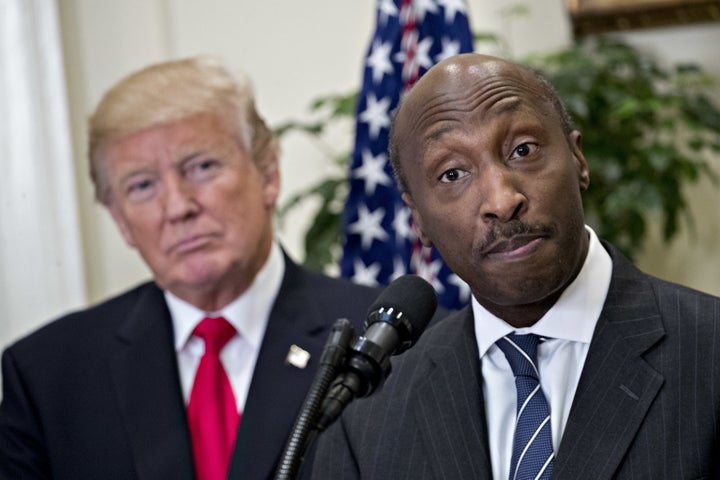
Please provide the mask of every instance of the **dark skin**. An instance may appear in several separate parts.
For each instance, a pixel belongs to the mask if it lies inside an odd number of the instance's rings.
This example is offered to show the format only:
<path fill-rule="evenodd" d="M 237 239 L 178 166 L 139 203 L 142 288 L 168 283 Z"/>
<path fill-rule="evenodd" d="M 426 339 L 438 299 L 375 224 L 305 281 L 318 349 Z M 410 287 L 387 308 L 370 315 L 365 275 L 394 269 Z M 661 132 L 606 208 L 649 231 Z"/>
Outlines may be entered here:
<path fill-rule="evenodd" d="M 533 325 L 547 312 L 580 271 L 588 250 L 588 236 L 585 230 L 581 194 L 589 186 L 589 170 L 581 149 L 581 134 L 577 131 L 565 132 L 558 110 L 551 104 L 549 90 L 527 69 L 498 58 L 474 54 L 464 54 L 445 60 L 428 71 L 409 92 L 398 111 L 393 129 L 393 137 L 406 188 L 403 198 L 412 211 L 415 229 L 426 247 L 434 245 L 454 272 L 467 282 L 478 302 L 496 316 L 517 328 Z"/>

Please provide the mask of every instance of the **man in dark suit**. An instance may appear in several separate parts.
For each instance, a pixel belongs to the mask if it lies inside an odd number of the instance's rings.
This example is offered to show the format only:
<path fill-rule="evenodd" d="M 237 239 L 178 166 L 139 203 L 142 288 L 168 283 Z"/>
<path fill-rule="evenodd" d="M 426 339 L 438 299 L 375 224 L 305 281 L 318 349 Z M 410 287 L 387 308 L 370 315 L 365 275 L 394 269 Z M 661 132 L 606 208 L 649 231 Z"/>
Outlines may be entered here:
<path fill-rule="evenodd" d="M 590 177 L 580 138 L 552 87 L 531 69 L 497 58 L 469 53 L 451 58 L 430 69 L 401 101 L 391 132 L 391 160 L 420 237 L 426 245 L 434 244 L 452 269 L 472 287 L 472 304 L 426 331 L 417 345 L 394 361 L 392 374 L 378 396 L 356 402 L 317 440 L 312 477 L 320 479 L 688 479 L 720 479 L 720 299 L 644 274 L 584 224 L 581 192 L 588 187 Z"/>
<path fill-rule="evenodd" d="M 86 310 L 67 315 L 10 346 L 2 355 L 3 396 L 0 408 L 0 479 L 217 479 L 226 478 L 263 479 L 271 477 L 315 371 L 330 328 L 337 318 L 349 318 L 358 332 L 378 291 L 306 271 L 287 258 L 273 237 L 273 215 L 279 188 L 277 140 L 256 111 L 248 81 L 229 74 L 221 65 L 204 57 L 152 65 L 123 79 L 105 95 L 90 120 L 89 162 L 98 200 L 107 207 L 128 244 L 138 250 L 153 273 L 154 280 Z"/>

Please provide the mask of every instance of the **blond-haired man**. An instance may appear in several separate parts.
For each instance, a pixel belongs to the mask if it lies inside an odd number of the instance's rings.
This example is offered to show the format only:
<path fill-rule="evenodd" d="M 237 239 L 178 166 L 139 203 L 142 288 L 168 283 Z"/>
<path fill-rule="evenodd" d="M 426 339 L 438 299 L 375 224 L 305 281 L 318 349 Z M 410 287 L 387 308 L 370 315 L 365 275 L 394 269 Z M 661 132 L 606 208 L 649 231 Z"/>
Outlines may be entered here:
<path fill-rule="evenodd" d="M 277 140 L 256 110 L 248 80 L 234 76 L 213 59 L 200 57 L 152 65 L 128 76 L 108 91 L 90 119 L 89 165 L 98 200 L 107 208 L 129 246 L 138 251 L 152 272 L 153 280 L 93 307 L 64 316 L 8 348 L 3 356 L 3 399 L 0 408 L 0 478 L 115 479 L 270 478 L 312 377 L 330 327 L 338 317 L 350 318 L 358 330 L 377 291 L 306 271 L 291 261 L 274 239 L 272 219 L 280 187 Z M 210 346 L 216 333 L 223 337 L 213 355 Z M 209 426 L 213 424 L 223 431 L 216 439 Z M 222 398 L 222 407 L 205 404 Z"/>

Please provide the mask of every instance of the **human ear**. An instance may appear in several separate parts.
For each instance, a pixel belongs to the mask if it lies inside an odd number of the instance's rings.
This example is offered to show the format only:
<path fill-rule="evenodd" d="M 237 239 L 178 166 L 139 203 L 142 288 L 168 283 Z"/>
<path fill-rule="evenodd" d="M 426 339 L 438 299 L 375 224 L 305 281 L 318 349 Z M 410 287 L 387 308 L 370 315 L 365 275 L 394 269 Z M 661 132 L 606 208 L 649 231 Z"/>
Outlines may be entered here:
<path fill-rule="evenodd" d="M 590 184 L 590 177 L 588 164 L 582 151 L 582 134 L 576 130 L 571 133 L 571 147 L 574 159 L 578 168 L 579 178 L 579 182 L 581 190 L 587 190 Z"/>
<path fill-rule="evenodd" d="M 280 175 L 277 155 L 273 152 L 265 162 L 261 171 L 261 174 L 263 178 L 263 192 L 265 204 L 268 208 L 275 208 L 280 189 Z"/>

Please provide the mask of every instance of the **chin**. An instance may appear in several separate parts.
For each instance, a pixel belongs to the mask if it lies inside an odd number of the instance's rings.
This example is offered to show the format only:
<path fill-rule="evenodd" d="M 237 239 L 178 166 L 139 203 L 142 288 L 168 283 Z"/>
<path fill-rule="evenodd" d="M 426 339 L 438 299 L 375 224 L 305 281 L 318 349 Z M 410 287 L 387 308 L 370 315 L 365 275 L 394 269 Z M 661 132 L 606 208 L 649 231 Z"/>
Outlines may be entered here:
<path fill-rule="evenodd" d="M 185 288 L 205 289 L 219 283 L 221 279 L 227 275 L 228 268 L 220 265 L 215 262 L 196 262 L 183 265 L 179 270 L 167 276 L 169 285 L 174 285 L 181 286 Z"/>
<path fill-rule="evenodd" d="M 538 303 L 554 296 L 558 290 L 559 283 L 555 277 L 549 277 L 541 271 L 535 271 L 533 276 L 523 275 L 508 275 L 509 271 L 504 274 L 488 274 L 486 278 L 496 279 L 491 283 L 481 282 L 477 291 L 481 291 L 486 292 L 484 297 L 497 305 L 508 306 L 517 306 Z"/>

